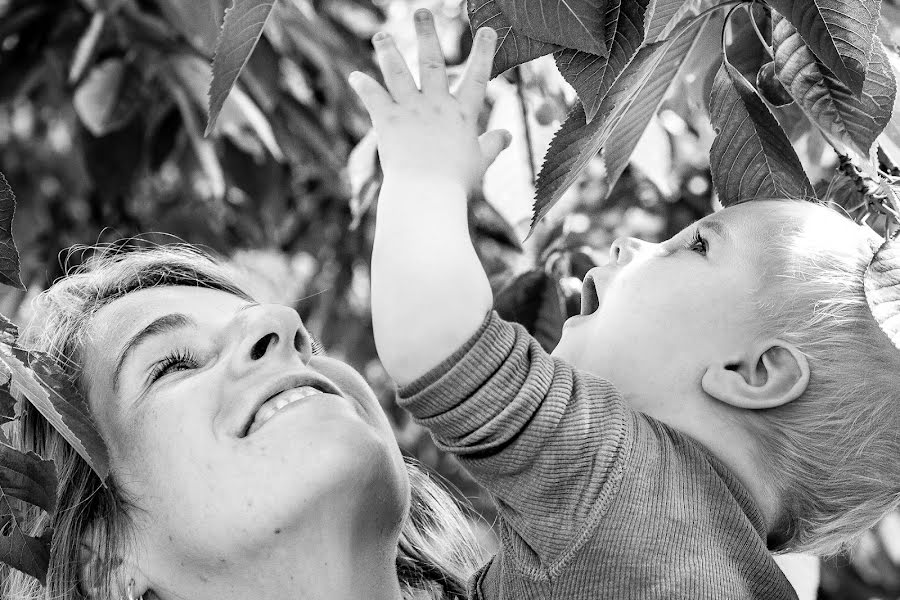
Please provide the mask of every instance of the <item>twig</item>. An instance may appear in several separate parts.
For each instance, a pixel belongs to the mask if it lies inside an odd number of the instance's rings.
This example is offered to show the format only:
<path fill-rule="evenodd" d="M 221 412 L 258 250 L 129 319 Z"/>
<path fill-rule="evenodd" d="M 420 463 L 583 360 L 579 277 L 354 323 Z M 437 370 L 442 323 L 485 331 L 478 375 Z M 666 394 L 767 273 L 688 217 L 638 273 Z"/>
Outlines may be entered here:
<path fill-rule="evenodd" d="M 522 122 L 524 130 L 526 148 L 527 150 L 528 164 L 531 175 L 532 186 L 536 183 L 537 175 L 532 141 L 531 128 L 529 123 L 526 102 L 524 94 L 524 82 L 522 65 L 515 66 L 515 81 L 517 96 L 520 106 Z"/>

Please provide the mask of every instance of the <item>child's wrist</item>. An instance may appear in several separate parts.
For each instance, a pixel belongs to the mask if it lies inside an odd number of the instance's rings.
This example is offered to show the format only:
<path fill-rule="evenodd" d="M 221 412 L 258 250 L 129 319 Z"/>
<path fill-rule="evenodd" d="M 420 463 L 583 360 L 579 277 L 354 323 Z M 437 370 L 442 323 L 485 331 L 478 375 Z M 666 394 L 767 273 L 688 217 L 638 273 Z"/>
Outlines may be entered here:
<path fill-rule="evenodd" d="M 465 183 L 453 177 L 444 177 L 419 173 L 398 173 L 385 173 L 382 189 L 389 188 L 396 191 L 407 190 L 413 193 L 426 195 L 419 198 L 439 196 L 443 197 L 454 196 L 468 197 L 470 187 Z"/>

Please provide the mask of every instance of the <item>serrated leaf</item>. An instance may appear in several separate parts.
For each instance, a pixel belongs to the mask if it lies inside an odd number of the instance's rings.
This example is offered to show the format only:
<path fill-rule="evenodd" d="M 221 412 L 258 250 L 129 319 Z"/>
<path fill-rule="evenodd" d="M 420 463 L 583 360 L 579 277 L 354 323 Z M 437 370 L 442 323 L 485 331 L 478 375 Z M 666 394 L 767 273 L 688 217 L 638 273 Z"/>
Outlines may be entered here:
<path fill-rule="evenodd" d="M 900 251 L 900 244 L 896 241 L 888 241 L 883 244 L 875 254 L 864 278 L 865 295 L 872 314 L 880 327 L 898 349 L 900 349 L 900 314 L 896 310 L 900 297 Z"/>
<path fill-rule="evenodd" d="M 867 66 L 872 50 L 874 36 L 879 22 L 880 0 L 768 0 L 768 4 L 774 8 L 792 24 L 817 58 L 826 67 L 856 95 L 862 92 Z"/>
<path fill-rule="evenodd" d="M 9 533 L 5 535 L 0 535 L 0 562 L 5 563 L 18 570 L 37 579 L 45 586 L 50 554 L 50 546 L 52 535 L 52 530 L 47 530 L 39 537 L 33 537 L 25 534 L 17 525 L 13 525 Z"/>
<path fill-rule="evenodd" d="M 635 55 L 644 40 L 644 21 L 650 0 L 628 0 L 624 2 L 616 1 L 608 3 L 606 30 L 608 36 L 606 41 L 609 53 L 607 58 L 568 48 L 554 53 L 559 71 L 567 81 L 576 91 L 584 108 L 589 123 L 598 111 L 601 101 L 615 81 Z"/>
<path fill-rule="evenodd" d="M 228 95 L 262 34 L 263 29 L 274 5 L 274 0 L 235 0 L 234 4 L 226 10 L 223 24 L 216 47 L 216 53 L 213 62 L 213 73 L 209 91 L 209 115 L 205 136 L 212 130 Z"/>
<path fill-rule="evenodd" d="M 58 371 L 51 359 L 42 353 L 27 351 L 18 347 L 1 344 L 0 349 L 0 361 L 11 373 L 10 391 L 16 399 L 24 397 L 66 440 L 104 481 L 109 473 L 109 460 L 106 446 L 92 417 L 86 401 L 79 391 L 66 375 Z M 0 321 L 7 321 L 1 314 Z"/>
<path fill-rule="evenodd" d="M 775 118 L 753 88 L 735 68 L 725 60 L 716 75 L 710 101 L 710 119 L 717 133 L 710 152 L 710 162 L 713 180 L 723 207 L 762 197 L 801 198 L 814 198 L 815 193 L 790 142 Z"/>
<path fill-rule="evenodd" d="M 20 271 L 19 254 L 12 236 L 12 226 L 16 205 L 15 196 L 4 175 L 0 172 L 0 284 L 9 286 L 25 291 L 25 287 L 21 280 Z"/>
<path fill-rule="evenodd" d="M 515 66 L 525 63 L 560 49 L 560 46 L 536 40 L 515 31 L 508 19 L 501 10 L 496 0 L 468 0 L 467 4 L 470 23 L 473 33 L 481 27 L 491 27 L 497 32 L 497 39 L 491 75 L 492 78 Z"/>
<path fill-rule="evenodd" d="M 502 13 L 508 18 L 515 31 L 536 40 L 579 50 L 606 57 L 607 53 L 605 42 L 605 13 L 608 0 L 496 0 Z"/>
<path fill-rule="evenodd" d="M 586 116 L 580 103 L 576 104 L 552 140 L 537 182 L 531 231 L 566 191 L 577 179 L 579 174 L 602 149 L 607 167 L 608 186 L 610 190 L 625 167 L 642 133 L 655 113 L 697 39 L 697 34 L 706 22 L 704 18 L 683 24 L 675 35 L 666 40 L 643 46 L 622 73 L 602 101 L 596 117 L 591 123 L 586 123 Z"/>
<path fill-rule="evenodd" d="M 139 74 L 120 59 L 115 58 L 106 60 L 92 68 L 88 75 L 76 89 L 73 98 L 73 104 L 82 124 L 96 137 L 102 137 L 113 131 L 120 129 L 130 122 L 139 109 L 142 99 L 142 85 Z"/>
<path fill-rule="evenodd" d="M 878 140 L 880 146 L 884 152 L 894 164 L 900 164 L 900 94 L 896 94 L 891 118 Z M 895 81 L 900 77 L 900 57 L 894 48 L 888 47 L 886 51 L 888 62 L 894 75 Z"/>
<path fill-rule="evenodd" d="M 57 477 L 55 463 L 51 460 L 45 460 L 33 452 L 24 453 L 5 444 L 0 444 L 0 498 L 14 498 L 29 503 L 42 509 L 52 516 L 56 512 L 57 496 Z"/>
<path fill-rule="evenodd" d="M 896 94 L 896 82 L 884 48 L 876 38 L 866 72 L 866 76 L 861 93 L 857 96 L 826 69 L 822 67 L 795 27 L 784 17 L 775 14 L 773 25 L 773 45 L 775 52 L 775 70 L 778 77 L 811 120 L 821 128 L 829 139 L 837 141 L 852 149 L 864 160 L 868 157 L 872 145 L 890 120 Z"/>
<path fill-rule="evenodd" d="M 680 29 L 686 21 L 690 21 L 722 4 L 722 0 L 656 0 L 651 6 L 652 11 L 647 21 L 645 39 L 646 43 L 658 42 L 669 38 Z"/>
<path fill-rule="evenodd" d="M 653 0 L 648 11 L 649 16 L 646 20 L 645 33 L 645 38 L 647 42 L 652 42 L 657 41 L 679 12 L 681 8 L 685 5 L 687 0 Z"/>
<path fill-rule="evenodd" d="M 276 140 L 273 130 L 267 118 L 248 95 L 238 86 L 234 86 L 224 102 L 214 129 L 220 131 L 234 141 L 239 147 L 243 147 L 241 139 L 248 131 L 254 134 L 276 160 L 283 161 L 284 155 Z M 179 55 L 169 59 L 176 75 L 198 106 L 204 106 L 206 99 L 206 91 L 209 87 L 212 77 L 212 71 L 209 65 L 195 56 Z"/>

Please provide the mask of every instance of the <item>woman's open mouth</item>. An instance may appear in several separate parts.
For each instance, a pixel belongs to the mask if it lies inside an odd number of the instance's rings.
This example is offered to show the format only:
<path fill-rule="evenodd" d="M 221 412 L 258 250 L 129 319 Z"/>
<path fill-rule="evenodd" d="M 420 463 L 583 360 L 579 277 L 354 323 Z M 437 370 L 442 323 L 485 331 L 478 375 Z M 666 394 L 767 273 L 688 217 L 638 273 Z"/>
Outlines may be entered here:
<path fill-rule="evenodd" d="M 276 414 L 285 407 L 300 401 L 308 397 L 326 393 L 326 392 L 311 386 L 303 386 L 301 387 L 287 390 L 280 393 L 270 399 L 263 404 L 256 413 L 252 422 L 247 431 L 247 435 L 252 434 Z"/>
<path fill-rule="evenodd" d="M 333 383 L 316 373 L 309 371 L 286 376 L 276 381 L 265 391 L 246 415 L 241 437 L 245 437 L 254 433 L 277 414 L 292 405 L 305 402 L 308 398 L 326 395 L 340 397 L 330 399 L 338 402 L 345 396 Z"/>

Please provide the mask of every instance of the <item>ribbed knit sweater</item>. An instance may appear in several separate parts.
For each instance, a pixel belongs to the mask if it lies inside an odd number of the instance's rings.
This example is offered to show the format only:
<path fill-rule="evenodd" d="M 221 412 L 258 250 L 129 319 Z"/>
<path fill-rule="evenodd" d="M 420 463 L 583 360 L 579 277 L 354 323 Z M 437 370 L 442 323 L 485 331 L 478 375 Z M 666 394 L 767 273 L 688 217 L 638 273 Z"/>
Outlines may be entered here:
<path fill-rule="evenodd" d="M 767 550 L 763 520 L 747 490 L 719 460 L 694 440 L 659 421 L 630 409 L 611 382 L 580 371 L 546 353 L 523 327 L 505 322 L 493 312 L 474 336 L 450 358 L 417 381 L 399 390 L 399 403 L 431 431 L 439 447 L 458 456 L 465 468 L 490 492 L 498 508 L 499 553 L 472 578 L 470 593 L 472 599 L 573 599 L 796 600 L 797 595 Z"/>

